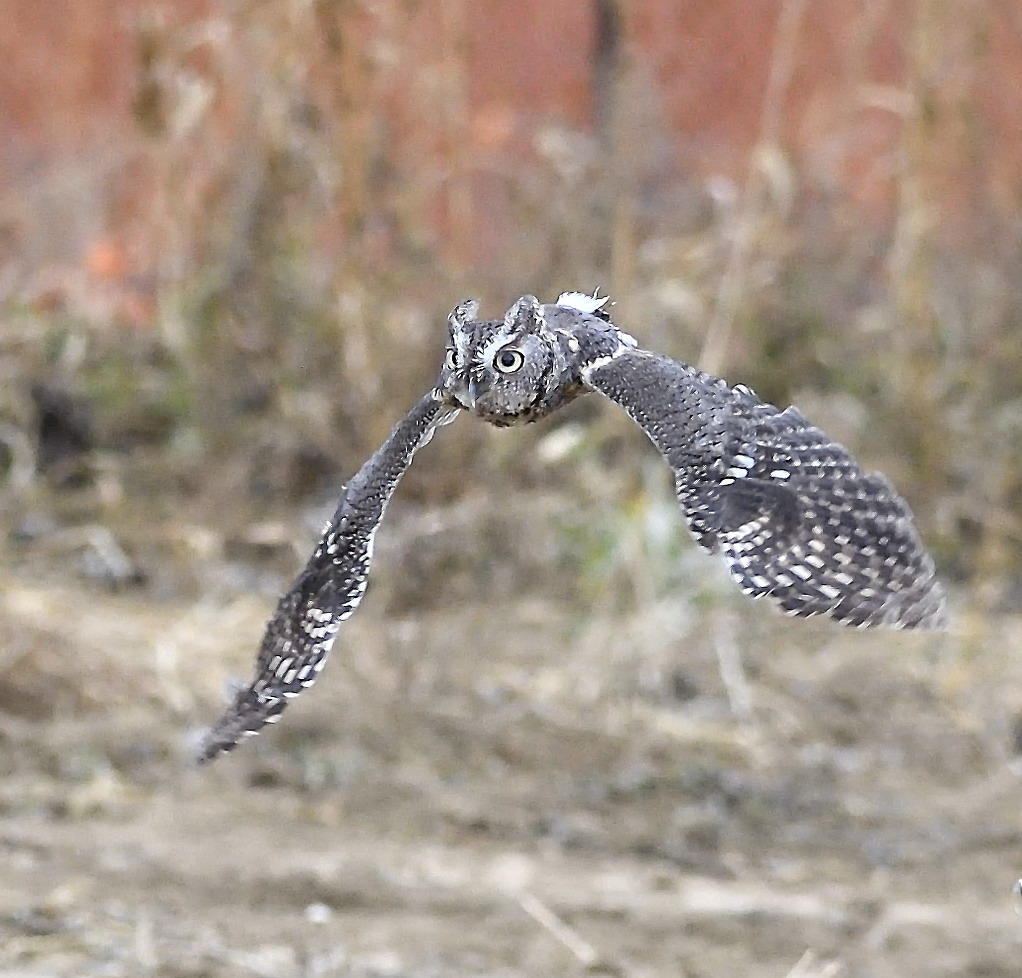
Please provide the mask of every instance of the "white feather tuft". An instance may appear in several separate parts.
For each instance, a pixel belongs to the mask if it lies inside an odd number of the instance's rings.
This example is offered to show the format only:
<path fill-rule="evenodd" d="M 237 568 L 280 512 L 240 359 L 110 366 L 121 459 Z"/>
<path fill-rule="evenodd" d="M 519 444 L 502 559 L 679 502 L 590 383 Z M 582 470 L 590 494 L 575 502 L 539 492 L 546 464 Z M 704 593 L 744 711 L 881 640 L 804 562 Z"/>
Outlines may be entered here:
<path fill-rule="evenodd" d="M 591 314 L 602 308 L 610 300 L 609 296 L 600 297 L 576 292 L 564 292 L 558 298 L 556 304 L 572 308 L 587 314 Z"/>

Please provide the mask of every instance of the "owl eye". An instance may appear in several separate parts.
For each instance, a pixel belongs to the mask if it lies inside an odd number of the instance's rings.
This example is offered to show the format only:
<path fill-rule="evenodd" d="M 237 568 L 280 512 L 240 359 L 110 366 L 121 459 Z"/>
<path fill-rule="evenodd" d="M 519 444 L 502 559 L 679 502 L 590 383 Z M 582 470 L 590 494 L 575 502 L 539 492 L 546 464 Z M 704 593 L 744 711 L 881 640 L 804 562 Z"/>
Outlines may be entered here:
<path fill-rule="evenodd" d="M 456 370 L 456 352 L 452 347 L 446 350 L 445 361 L 445 367 L 449 370 Z"/>
<path fill-rule="evenodd" d="M 500 372 L 507 373 L 512 373 L 517 371 L 523 366 L 525 359 L 524 355 L 517 349 L 509 348 L 505 348 L 500 351 L 495 359 L 495 366 Z"/>

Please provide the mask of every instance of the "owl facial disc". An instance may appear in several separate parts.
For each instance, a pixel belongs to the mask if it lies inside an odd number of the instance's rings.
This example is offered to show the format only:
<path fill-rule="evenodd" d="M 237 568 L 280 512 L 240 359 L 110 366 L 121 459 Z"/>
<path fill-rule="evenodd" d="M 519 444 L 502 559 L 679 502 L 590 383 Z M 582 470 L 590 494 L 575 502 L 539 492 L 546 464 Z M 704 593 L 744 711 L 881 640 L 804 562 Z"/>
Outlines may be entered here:
<path fill-rule="evenodd" d="M 502 427 L 537 421 L 584 392 L 583 370 L 597 360 L 610 356 L 624 345 L 635 345 L 633 340 L 618 331 L 603 308 L 609 300 L 572 292 L 562 294 L 557 303 L 543 304 L 529 294 L 516 300 L 501 319 L 477 320 L 478 304 L 473 299 L 460 303 L 449 316 L 450 339 L 438 386 L 442 398 L 451 406 L 461 408 L 487 422 Z"/>

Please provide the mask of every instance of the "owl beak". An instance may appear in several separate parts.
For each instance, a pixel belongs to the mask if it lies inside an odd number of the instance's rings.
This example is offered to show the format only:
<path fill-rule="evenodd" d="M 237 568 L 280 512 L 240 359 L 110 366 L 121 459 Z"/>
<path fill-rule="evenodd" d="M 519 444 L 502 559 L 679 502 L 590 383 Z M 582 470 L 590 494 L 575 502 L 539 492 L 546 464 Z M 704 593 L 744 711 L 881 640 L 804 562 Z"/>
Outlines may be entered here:
<path fill-rule="evenodd" d="M 454 397 L 462 407 L 470 411 L 474 411 L 478 393 L 478 384 L 473 380 L 466 384 L 460 383 L 453 390 Z"/>

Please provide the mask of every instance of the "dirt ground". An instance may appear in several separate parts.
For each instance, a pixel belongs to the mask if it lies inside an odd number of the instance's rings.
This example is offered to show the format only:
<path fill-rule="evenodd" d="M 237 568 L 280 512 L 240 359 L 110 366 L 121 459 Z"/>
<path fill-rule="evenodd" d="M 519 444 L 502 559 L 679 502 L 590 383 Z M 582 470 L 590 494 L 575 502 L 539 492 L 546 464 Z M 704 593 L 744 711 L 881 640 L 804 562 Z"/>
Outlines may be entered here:
<path fill-rule="evenodd" d="M 824 624 L 788 621 L 740 598 L 713 562 L 685 546 L 676 580 L 621 603 L 595 585 L 580 598 L 528 583 L 528 568 L 476 576 L 473 601 L 457 566 L 459 514 L 419 514 L 404 505 L 381 538 L 373 589 L 346 629 L 318 687 L 292 705 L 282 723 L 209 768 L 191 764 L 195 734 L 218 710 L 228 675 L 245 676 L 265 617 L 308 535 L 302 526 L 250 534 L 246 547 L 224 550 L 215 524 L 174 530 L 194 587 L 171 586 L 157 573 L 141 586 L 113 589 L 82 572 L 81 557 L 103 541 L 18 551 L 0 581 L 0 974 L 8 978 L 160 975 L 172 978 L 249 978 L 616 975 L 769 978 L 1000 978 L 1020 974 L 1022 924 L 1011 891 L 1022 870 L 1022 619 L 983 617 L 957 594 L 954 630 L 945 636 L 850 632 Z M 445 527 L 455 534 L 447 554 L 435 540 Z"/>

